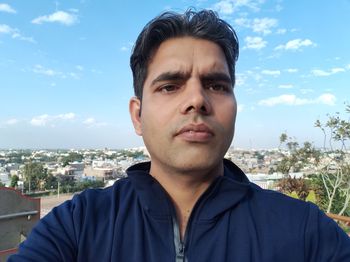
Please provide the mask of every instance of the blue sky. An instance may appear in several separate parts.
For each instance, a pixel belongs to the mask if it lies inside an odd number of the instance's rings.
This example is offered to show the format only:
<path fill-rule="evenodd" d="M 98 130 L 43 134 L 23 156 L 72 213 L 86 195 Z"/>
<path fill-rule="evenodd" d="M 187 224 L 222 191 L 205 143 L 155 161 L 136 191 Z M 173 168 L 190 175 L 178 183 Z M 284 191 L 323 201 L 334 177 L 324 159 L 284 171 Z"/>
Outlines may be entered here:
<path fill-rule="evenodd" d="M 0 0 L 0 148 L 123 148 L 143 145 L 142 140 L 134 133 L 128 112 L 128 100 L 133 95 L 131 72 L 129 68 L 129 57 L 134 41 L 144 25 L 155 16 L 166 10 L 183 11 L 189 7 L 214 9 L 236 29 L 240 42 L 240 56 L 237 66 L 237 83 L 235 90 L 239 106 L 235 137 L 233 145 L 240 148 L 270 148 L 279 146 L 279 134 L 286 131 L 300 141 L 309 140 L 320 146 L 323 134 L 312 126 L 317 119 L 326 120 L 328 114 L 339 112 L 346 118 L 344 103 L 350 103 L 350 0 L 329 1 L 323 0 L 293 1 L 280 0 L 164 1 L 94 1 L 90 0 L 62 1 L 40 1 Z"/>

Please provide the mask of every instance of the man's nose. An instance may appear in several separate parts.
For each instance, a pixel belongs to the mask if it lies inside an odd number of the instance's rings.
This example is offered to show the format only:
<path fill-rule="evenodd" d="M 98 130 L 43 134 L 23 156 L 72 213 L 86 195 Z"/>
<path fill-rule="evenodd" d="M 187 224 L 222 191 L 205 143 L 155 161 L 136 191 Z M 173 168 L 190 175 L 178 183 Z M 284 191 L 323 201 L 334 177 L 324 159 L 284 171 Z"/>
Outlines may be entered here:
<path fill-rule="evenodd" d="M 210 99 L 207 92 L 204 88 L 200 80 L 190 80 L 186 85 L 184 95 L 184 100 L 181 109 L 181 113 L 186 114 L 193 112 L 200 114 L 206 115 L 210 114 L 212 109 L 211 106 Z"/>

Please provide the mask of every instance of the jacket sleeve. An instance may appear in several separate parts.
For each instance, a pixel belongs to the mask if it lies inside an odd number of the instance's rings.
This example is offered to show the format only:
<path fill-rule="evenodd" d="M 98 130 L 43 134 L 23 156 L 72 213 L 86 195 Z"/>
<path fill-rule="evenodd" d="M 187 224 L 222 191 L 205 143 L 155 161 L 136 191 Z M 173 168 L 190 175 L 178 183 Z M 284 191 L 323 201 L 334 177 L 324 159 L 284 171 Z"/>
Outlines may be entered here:
<path fill-rule="evenodd" d="M 59 261 L 75 261 L 77 252 L 77 229 L 74 225 L 74 215 L 79 214 L 79 204 L 77 207 L 78 196 L 74 196 L 73 200 L 67 201 L 55 208 L 48 214 L 38 222 L 31 232 L 26 240 L 20 244 L 17 254 L 10 256 L 8 260 L 9 262 L 22 261 L 41 261 L 43 262 L 48 261 L 52 262 Z"/>
<path fill-rule="evenodd" d="M 309 217 L 307 222 L 305 238 L 305 244 L 306 256 L 305 261 L 326 262 L 326 261 L 343 262 L 350 261 L 350 239 L 348 235 L 338 226 L 334 220 L 325 215 L 318 207 L 310 203 L 310 208 Z"/>

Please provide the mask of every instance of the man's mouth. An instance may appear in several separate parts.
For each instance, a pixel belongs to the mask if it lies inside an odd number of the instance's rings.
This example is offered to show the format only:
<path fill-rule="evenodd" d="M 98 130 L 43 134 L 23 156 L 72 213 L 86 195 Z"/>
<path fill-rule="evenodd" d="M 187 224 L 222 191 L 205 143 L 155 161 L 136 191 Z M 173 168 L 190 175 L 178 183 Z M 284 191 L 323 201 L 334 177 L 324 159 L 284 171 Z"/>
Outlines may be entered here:
<path fill-rule="evenodd" d="M 211 139 L 214 135 L 213 131 L 206 125 L 202 123 L 200 124 L 191 124 L 187 125 L 182 128 L 176 133 L 176 137 L 178 137 L 186 141 L 191 142 L 206 142 Z"/>

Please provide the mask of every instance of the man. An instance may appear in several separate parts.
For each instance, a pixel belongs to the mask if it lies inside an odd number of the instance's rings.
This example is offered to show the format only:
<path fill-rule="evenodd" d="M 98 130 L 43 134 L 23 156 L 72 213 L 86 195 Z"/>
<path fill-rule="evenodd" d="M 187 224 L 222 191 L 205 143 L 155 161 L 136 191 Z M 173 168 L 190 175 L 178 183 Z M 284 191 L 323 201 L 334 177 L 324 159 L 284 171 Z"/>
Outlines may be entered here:
<path fill-rule="evenodd" d="M 211 11 L 188 11 L 184 14 L 165 13 L 151 21 L 143 30 L 137 40 L 131 58 L 131 67 L 133 72 L 135 96 L 130 102 L 130 114 L 136 133 L 142 137 L 151 157 L 151 163 L 138 164 L 127 169 L 128 178 L 116 182 L 113 187 L 100 190 L 88 190 L 53 210 L 36 226 L 27 240 L 20 246 L 18 255 L 13 256 L 10 261 L 238 261 L 350 261 L 350 240 L 343 231 L 312 204 L 292 199 L 275 192 L 263 190 L 252 184 L 238 167 L 223 158 L 232 141 L 237 107 L 233 90 L 235 79 L 235 65 L 238 55 L 238 42 L 234 30 Z"/>

